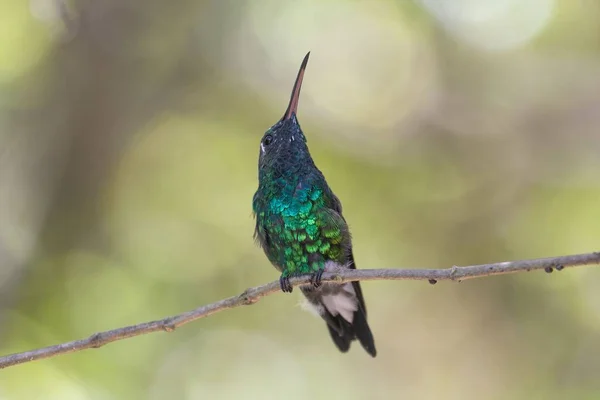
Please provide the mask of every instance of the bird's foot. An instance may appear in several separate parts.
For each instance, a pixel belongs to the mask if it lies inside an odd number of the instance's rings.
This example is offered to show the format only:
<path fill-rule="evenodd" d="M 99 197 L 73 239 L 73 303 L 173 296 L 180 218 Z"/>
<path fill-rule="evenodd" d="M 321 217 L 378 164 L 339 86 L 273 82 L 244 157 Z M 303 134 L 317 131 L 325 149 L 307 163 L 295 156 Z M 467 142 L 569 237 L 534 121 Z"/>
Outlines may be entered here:
<path fill-rule="evenodd" d="M 290 283 L 289 277 L 282 274 L 279 280 L 281 289 L 284 293 L 292 293 L 293 289 L 292 285 Z"/>
<path fill-rule="evenodd" d="M 320 269 L 312 274 L 310 280 L 310 282 L 313 288 L 317 289 L 318 288 L 322 285 L 321 279 L 324 272 L 324 269 Z"/>

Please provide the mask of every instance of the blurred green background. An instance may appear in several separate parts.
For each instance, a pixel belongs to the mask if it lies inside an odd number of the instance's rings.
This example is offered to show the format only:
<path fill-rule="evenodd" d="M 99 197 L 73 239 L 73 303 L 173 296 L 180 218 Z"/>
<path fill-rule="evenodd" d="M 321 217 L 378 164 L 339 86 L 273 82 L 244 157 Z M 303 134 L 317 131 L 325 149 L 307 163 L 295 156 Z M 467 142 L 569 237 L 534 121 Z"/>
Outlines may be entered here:
<path fill-rule="evenodd" d="M 82 0 L 61 6 L 56 0 L 3 0 L 0 8 L 0 352 L 6 354 L 80 338 L 99 331 L 179 313 L 279 278 L 252 238 L 251 198 L 257 186 L 257 162 L 260 137 L 283 114 L 302 56 L 312 50 L 298 113 L 313 156 L 342 202 L 353 233 L 357 265 L 363 268 L 432 268 L 597 251 L 600 222 L 600 4 L 590 0 L 330 1 L 304 0 L 236 1 Z M 432 286 L 424 282 L 370 282 L 363 284 L 379 354 L 372 360 L 356 343 L 348 354 L 338 353 L 323 322 L 299 308 L 300 294 L 269 296 L 255 305 L 227 311 L 172 332 L 142 336 L 92 350 L 0 370 L 0 399 L 419 399 L 600 399 L 600 269 L 589 267 L 548 274 L 540 272 Z"/>

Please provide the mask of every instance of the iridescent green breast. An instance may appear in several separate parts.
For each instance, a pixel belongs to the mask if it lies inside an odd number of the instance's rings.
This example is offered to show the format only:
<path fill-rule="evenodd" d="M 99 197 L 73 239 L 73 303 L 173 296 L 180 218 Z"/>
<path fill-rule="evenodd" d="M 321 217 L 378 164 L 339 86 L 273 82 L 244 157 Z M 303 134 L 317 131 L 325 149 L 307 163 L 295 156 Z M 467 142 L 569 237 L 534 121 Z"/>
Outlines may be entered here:
<path fill-rule="evenodd" d="M 326 261 L 333 260 L 343 264 L 347 257 L 345 249 L 350 249 L 350 240 L 345 222 L 337 210 L 336 199 L 328 187 L 317 184 L 321 182 L 305 182 L 299 180 L 282 186 L 263 187 L 263 193 L 259 194 L 261 187 L 255 196 L 254 209 L 257 219 L 256 235 L 271 262 L 287 276 L 309 273 L 323 269 Z"/>

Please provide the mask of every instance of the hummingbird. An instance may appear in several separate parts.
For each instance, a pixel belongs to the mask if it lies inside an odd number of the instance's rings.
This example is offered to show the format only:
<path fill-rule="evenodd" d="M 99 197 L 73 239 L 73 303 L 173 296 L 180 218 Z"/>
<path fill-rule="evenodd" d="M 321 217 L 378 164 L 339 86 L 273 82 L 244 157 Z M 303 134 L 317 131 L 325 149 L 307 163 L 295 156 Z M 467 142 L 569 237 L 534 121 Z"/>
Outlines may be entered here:
<path fill-rule="evenodd" d="M 333 342 L 341 352 L 348 352 L 352 341 L 358 340 L 367 353 L 375 358 L 376 350 L 372 333 L 367 321 L 367 311 L 359 281 L 341 284 L 321 282 L 323 273 L 355 268 L 350 231 L 343 215 L 340 201 L 330 188 L 323 174 L 316 166 L 307 146 L 307 140 L 297 119 L 297 111 L 301 87 L 310 52 L 308 52 L 303 60 L 296 79 L 288 106 L 282 118 L 265 132 L 260 142 L 258 168 L 258 188 L 253 198 L 253 213 L 256 221 L 254 237 L 274 267 L 281 272 L 279 282 L 283 293 L 290 293 L 294 290 L 290 283 L 290 277 L 311 274 L 310 284 L 299 286 L 308 303 L 325 321 Z"/>

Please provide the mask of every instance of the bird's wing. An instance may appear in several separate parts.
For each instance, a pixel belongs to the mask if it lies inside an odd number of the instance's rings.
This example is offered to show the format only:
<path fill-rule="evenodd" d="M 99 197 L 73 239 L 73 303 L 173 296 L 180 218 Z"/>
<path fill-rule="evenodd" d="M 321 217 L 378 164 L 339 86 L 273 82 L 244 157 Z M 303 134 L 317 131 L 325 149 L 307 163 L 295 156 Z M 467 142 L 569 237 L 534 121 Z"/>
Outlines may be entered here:
<path fill-rule="evenodd" d="M 253 198 L 253 212 L 255 219 L 255 223 L 254 238 L 257 243 L 264 249 L 269 245 L 269 239 L 268 234 L 264 226 L 264 213 L 263 208 L 261 203 L 259 191 L 257 191 Z"/>

